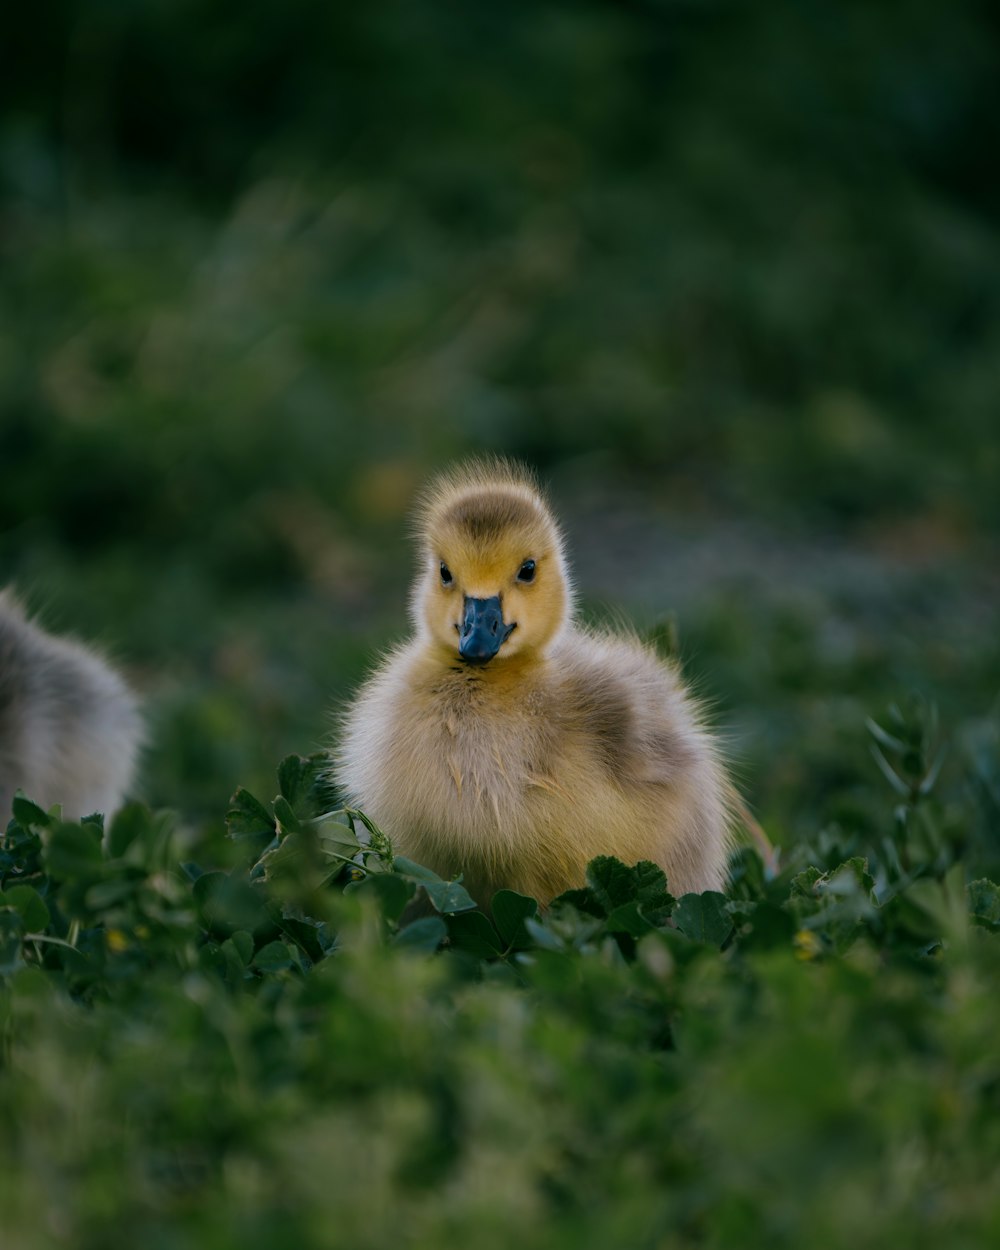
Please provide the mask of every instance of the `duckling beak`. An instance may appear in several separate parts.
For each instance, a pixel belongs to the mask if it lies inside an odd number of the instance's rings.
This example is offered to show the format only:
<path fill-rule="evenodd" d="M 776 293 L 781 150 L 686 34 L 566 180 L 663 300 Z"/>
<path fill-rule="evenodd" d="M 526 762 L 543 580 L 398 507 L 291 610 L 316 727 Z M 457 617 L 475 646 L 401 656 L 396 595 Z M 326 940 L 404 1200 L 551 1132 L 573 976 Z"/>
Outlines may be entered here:
<path fill-rule="evenodd" d="M 515 627 L 513 623 L 508 625 L 503 622 L 502 606 L 498 595 L 485 599 L 465 598 L 463 625 L 460 633 L 459 654 L 467 663 L 479 665 L 484 664 L 494 657 Z"/>

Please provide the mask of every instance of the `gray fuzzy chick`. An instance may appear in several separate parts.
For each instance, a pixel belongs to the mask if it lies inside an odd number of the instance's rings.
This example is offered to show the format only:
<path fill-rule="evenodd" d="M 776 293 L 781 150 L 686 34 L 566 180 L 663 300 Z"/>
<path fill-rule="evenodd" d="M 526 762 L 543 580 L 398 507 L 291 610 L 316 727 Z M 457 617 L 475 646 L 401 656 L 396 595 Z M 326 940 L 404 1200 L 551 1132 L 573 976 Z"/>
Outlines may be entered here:
<path fill-rule="evenodd" d="M 121 676 L 97 653 L 77 641 L 52 636 L 31 622 L 10 590 L 0 591 L 0 829 L 9 817 L 12 798 L 18 789 L 44 808 L 60 803 L 68 820 L 99 812 L 109 815 L 119 807 L 132 780 L 142 737 L 142 726 L 137 701 Z"/>

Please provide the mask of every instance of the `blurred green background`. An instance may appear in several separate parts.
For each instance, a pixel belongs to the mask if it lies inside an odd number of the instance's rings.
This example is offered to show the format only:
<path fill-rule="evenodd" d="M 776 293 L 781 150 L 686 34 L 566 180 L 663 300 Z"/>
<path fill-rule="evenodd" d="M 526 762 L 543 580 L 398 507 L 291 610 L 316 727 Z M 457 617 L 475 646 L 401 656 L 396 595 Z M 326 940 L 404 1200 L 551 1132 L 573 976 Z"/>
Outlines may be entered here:
<path fill-rule="evenodd" d="M 749 797 L 779 843 L 831 821 L 864 823 L 866 788 L 885 790 L 865 747 L 864 717 L 913 692 L 940 705 L 954 775 L 997 741 L 1000 490 L 1000 15 L 980 0 L 869 3 L 544 0 L 495 6 L 404 0 L 357 6 L 252 0 L 57 0 L 6 14 L 0 145 L 0 583 L 14 582 L 47 625 L 108 645 L 146 696 L 151 728 L 140 792 L 195 823 L 217 823 L 237 783 L 267 794 L 277 759 L 327 742 L 335 709 L 381 647 L 405 632 L 409 503 L 424 477 L 457 456 L 489 449 L 537 465 L 564 519 L 585 611 L 598 617 L 622 613 L 678 649 L 727 740 Z"/>

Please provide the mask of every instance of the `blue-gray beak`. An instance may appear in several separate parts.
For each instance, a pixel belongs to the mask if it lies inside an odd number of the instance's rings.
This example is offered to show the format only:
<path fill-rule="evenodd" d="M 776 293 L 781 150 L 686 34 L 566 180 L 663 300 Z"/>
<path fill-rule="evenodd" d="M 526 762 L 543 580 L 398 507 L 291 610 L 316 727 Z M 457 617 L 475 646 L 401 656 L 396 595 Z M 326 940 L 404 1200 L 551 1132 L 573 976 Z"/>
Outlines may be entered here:
<path fill-rule="evenodd" d="M 484 599 L 465 598 L 463 625 L 460 633 L 459 654 L 467 663 L 478 665 L 485 664 L 495 656 L 514 628 L 514 624 L 506 625 L 503 620 L 502 608 L 499 595 Z"/>

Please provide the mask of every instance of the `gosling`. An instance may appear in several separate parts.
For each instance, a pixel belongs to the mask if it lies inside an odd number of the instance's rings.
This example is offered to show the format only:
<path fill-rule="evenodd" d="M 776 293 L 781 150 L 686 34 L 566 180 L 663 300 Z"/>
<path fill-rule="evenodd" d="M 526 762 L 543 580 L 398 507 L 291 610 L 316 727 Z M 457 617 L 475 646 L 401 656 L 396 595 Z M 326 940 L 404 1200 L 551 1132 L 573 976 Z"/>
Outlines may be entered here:
<path fill-rule="evenodd" d="M 347 709 L 334 759 L 334 776 L 349 804 L 363 811 L 390 836 L 397 852 L 450 878 L 461 873 L 468 891 L 484 906 L 501 887 L 548 901 L 563 891 L 584 884 L 586 864 L 598 855 L 613 855 L 629 864 L 648 859 L 663 867 L 673 894 L 723 889 L 727 879 L 728 831 L 732 791 L 715 742 L 677 670 L 636 638 L 586 629 L 574 621 L 572 592 L 560 529 L 529 471 L 505 461 L 478 461 L 436 479 L 425 494 L 418 515 L 419 559 L 411 600 L 412 638 L 389 653 Z"/>
<path fill-rule="evenodd" d="M 122 678 L 98 654 L 77 642 L 52 636 L 30 621 L 18 601 L 7 591 L 0 591 L 0 828 L 10 814 L 12 798 L 18 789 L 45 809 L 59 803 L 67 820 L 97 813 L 110 815 L 120 806 L 132 780 L 142 734 L 137 702 Z"/>

